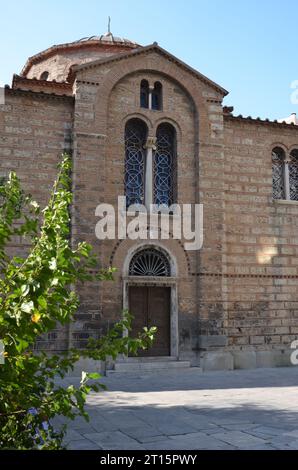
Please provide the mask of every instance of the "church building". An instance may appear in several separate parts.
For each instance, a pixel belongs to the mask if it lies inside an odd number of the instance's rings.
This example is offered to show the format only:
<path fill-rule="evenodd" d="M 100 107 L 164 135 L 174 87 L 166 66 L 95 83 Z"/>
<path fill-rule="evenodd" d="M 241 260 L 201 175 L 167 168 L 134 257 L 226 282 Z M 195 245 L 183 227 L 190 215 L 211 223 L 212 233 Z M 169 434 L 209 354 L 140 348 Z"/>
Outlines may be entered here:
<path fill-rule="evenodd" d="M 233 115 L 233 108 L 224 106 L 226 90 L 155 43 L 145 46 L 109 34 L 85 38 L 71 43 L 56 45 L 29 58 L 21 72 L 13 76 L 12 85 L 5 87 L 5 101 L 0 107 L 0 177 L 6 177 L 11 170 L 16 171 L 24 187 L 43 207 L 46 203 L 57 172 L 57 165 L 64 150 L 71 152 L 73 163 L 72 179 L 73 203 L 71 210 L 71 230 L 74 243 L 84 240 L 92 244 L 103 268 L 110 266 L 117 268 L 114 282 L 89 282 L 79 287 L 80 305 L 73 326 L 59 328 L 40 340 L 37 347 L 43 350 L 59 352 L 74 346 L 83 347 L 90 336 L 100 337 L 120 318 L 124 309 L 129 309 L 134 316 L 133 334 L 147 326 L 157 326 L 158 332 L 151 350 L 141 352 L 138 358 L 123 357 L 100 366 L 104 369 L 116 373 L 121 371 L 197 367 L 207 370 L 283 366 L 291 364 L 292 343 L 298 336 L 298 130 L 296 115 L 280 122 Z M 187 250 L 184 237 L 150 237 L 152 227 L 148 227 L 148 239 L 119 238 L 99 240 L 95 233 L 97 205 L 110 204 L 117 209 L 119 196 L 126 196 L 126 218 L 133 217 L 127 209 L 133 203 L 149 208 L 153 203 L 166 208 L 175 205 L 203 205 L 203 246 L 196 250 Z M 23 241 L 15 239 L 15 250 L 21 253 Z M 170 211 L 169 219 L 176 215 Z"/>

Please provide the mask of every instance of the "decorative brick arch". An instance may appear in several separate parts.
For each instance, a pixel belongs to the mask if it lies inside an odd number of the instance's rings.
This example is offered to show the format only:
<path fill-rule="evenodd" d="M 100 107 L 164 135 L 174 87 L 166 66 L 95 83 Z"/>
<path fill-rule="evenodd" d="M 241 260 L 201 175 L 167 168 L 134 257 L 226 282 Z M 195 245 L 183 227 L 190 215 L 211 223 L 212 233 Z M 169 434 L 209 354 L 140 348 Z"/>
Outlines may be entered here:
<path fill-rule="evenodd" d="M 127 56 L 109 63 L 109 70 L 104 79 L 101 83 L 93 83 L 97 86 L 96 117 L 95 121 L 101 123 L 105 122 L 105 117 L 107 116 L 110 96 L 114 87 L 123 79 L 129 75 L 137 73 L 146 73 L 151 72 L 162 75 L 175 82 L 182 88 L 193 104 L 196 120 L 198 122 L 199 115 L 203 119 L 205 114 L 207 118 L 207 99 L 204 95 L 203 91 L 209 90 L 212 94 L 215 101 L 221 102 L 223 95 L 220 91 L 213 88 L 210 84 L 206 83 L 192 72 L 171 60 L 166 56 L 157 50 L 149 50 L 137 55 Z M 78 80 L 87 80 L 90 84 L 93 80 L 92 73 L 88 69 L 78 71 Z M 91 69 L 103 67 L 107 67 L 106 63 L 90 65 Z"/>
<path fill-rule="evenodd" d="M 279 147 L 283 149 L 286 155 L 287 154 L 289 153 L 289 147 L 283 143 L 279 142 L 272 142 L 274 143 L 270 143 L 269 150 L 270 151 L 272 151 L 274 148 Z"/>
<path fill-rule="evenodd" d="M 156 135 L 156 132 L 159 125 L 165 123 L 171 124 L 174 128 L 178 137 L 179 140 L 182 141 L 183 135 L 181 127 L 177 121 L 171 118 L 167 117 L 161 117 L 154 122 L 154 127 L 153 134 Z"/>
<path fill-rule="evenodd" d="M 154 127 L 152 122 L 147 116 L 140 112 L 136 112 L 134 113 L 130 113 L 125 116 L 122 120 L 123 128 L 125 128 L 126 123 L 130 120 L 135 118 L 138 119 L 143 120 L 146 124 L 148 128 L 149 132 L 151 132 Z"/>
<path fill-rule="evenodd" d="M 176 259 L 177 267 L 177 276 L 184 272 L 188 275 L 191 275 L 191 269 L 189 256 L 187 252 L 184 248 L 183 244 L 180 240 L 172 239 L 164 241 L 154 240 L 139 240 L 138 242 L 129 240 L 120 240 L 114 245 L 109 261 L 109 265 L 113 266 L 117 257 L 121 259 L 120 265 L 123 266 L 127 253 L 128 249 L 132 247 L 140 247 L 144 244 L 150 245 L 154 245 L 158 244 L 160 247 L 165 249 L 166 251 L 173 252 L 173 257 L 177 258 Z"/>
<path fill-rule="evenodd" d="M 107 103 L 109 102 L 110 96 L 114 89 L 120 81 L 129 76 L 137 73 L 146 75 L 146 73 L 154 73 L 160 75 L 177 83 L 181 87 L 192 103 L 195 110 L 195 114 L 199 113 L 197 105 L 198 102 L 202 102 L 203 106 L 205 103 L 201 96 L 194 87 L 189 89 L 183 81 L 183 78 L 187 81 L 187 77 L 183 77 L 175 73 L 164 70 L 160 67 L 154 66 L 150 68 L 145 69 L 143 65 L 136 64 L 135 67 L 131 67 L 127 70 L 125 70 L 125 67 L 121 67 L 114 81 L 109 80 L 109 77 L 106 77 L 106 79 L 102 86 L 105 94 Z M 114 73 L 112 79 L 115 77 Z"/>

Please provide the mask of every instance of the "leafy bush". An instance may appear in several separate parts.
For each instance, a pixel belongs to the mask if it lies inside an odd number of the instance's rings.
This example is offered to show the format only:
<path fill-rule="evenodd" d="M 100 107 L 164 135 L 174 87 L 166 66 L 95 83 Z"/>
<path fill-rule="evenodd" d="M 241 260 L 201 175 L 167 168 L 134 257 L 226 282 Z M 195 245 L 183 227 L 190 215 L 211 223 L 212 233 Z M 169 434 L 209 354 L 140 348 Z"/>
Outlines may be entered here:
<path fill-rule="evenodd" d="M 90 391 L 98 391 L 103 387 L 98 380 L 100 375 L 83 373 L 79 387 L 57 385 L 57 377 L 63 378 L 72 369 L 75 362 L 82 356 L 104 361 L 107 357 L 116 358 L 118 354 L 137 353 L 137 349 L 149 346 L 153 339 L 154 329 L 143 331 L 135 340 L 122 334 L 131 328 L 131 316 L 125 311 L 123 317 L 103 338 L 91 340 L 85 350 L 72 350 L 60 355 L 48 355 L 34 350 L 37 339 L 57 327 L 71 322 L 79 304 L 75 289 L 76 283 L 91 280 L 112 281 L 114 269 L 110 268 L 93 273 L 97 266 L 97 260 L 92 254 L 92 247 L 84 242 L 72 247 L 70 241 L 70 224 L 69 207 L 72 201 L 70 186 L 71 158 L 64 154 L 48 205 L 41 213 L 38 204 L 25 194 L 15 173 L 11 173 L 8 180 L 0 186 L 0 336 L 5 346 L 5 363 L 0 366 L 0 449 L 58 449 L 62 447 L 65 428 L 56 433 L 50 419 L 59 414 L 72 419 L 81 414 L 88 420 L 88 416 L 84 409 L 86 398 Z M 30 247 L 28 255 L 23 257 L 9 256 L 9 244 L 16 237 L 25 237 Z"/>

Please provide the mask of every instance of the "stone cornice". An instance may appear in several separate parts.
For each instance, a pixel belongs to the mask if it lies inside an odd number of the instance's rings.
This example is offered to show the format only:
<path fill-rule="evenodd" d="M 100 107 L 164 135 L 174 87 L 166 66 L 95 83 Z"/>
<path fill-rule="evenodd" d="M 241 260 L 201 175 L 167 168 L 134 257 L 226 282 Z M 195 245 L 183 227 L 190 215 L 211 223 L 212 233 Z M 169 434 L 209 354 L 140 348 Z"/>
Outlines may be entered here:
<path fill-rule="evenodd" d="M 272 121 L 268 119 L 263 120 L 260 118 L 244 117 L 242 115 L 236 116 L 228 114 L 224 114 L 223 116 L 225 121 L 232 121 L 241 123 L 252 124 L 257 125 L 255 124 L 262 125 L 273 126 L 273 127 L 290 129 L 298 131 L 298 126 L 294 124 L 293 123 L 289 124 L 285 122 L 279 122 L 276 120 Z"/>
<path fill-rule="evenodd" d="M 74 97 L 72 96 L 64 95 L 60 95 L 53 93 L 49 93 L 39 92 L 28 90 L 13 89 L 6 87 L 5 88 L 5 94 L 9 96 L 20 96 L 31 97 L 46 100 L 67 101 L 70 103 L 74 103 Z"/>
<path fill-rule="evenodd" d="M 20 76 L 16 74 L 13 75 L 12 88 L 14 89 L 18 89 L 18 86 L 21 85 L 30 86 L 30 85 L 43 87 L 44 89 L 53 88 L 64 90 L 70 92 L 72 92 L 72 84 L 65 82 L 50 81 L 46 80 L 41 80 L 36 78 L 28 79 L 30 78 Z"/>

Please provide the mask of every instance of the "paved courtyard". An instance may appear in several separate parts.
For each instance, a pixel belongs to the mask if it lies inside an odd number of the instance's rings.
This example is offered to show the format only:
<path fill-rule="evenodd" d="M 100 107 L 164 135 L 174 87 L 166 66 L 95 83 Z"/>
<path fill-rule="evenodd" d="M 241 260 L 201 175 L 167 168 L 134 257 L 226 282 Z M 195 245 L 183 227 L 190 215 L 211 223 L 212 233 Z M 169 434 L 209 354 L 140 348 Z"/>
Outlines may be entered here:
<path fill-rule="evenodd" d="M 248 449 L 298 449 L 298 368 L 259 369 L 246 371 L 218 372 L 200 373 L 197 369 L 192 369 L 162 374 L 154 374 L 142 377 L 115 376 L 103 379 L 109 391 L 89 396 L 87 409 L 90 415 L 90 422 L 86 423 L 82 418 L 70 423 L 66 439 L 68 449 L 153 450 Z M 78 379 L 68 379 L 71 384 Z"/>

